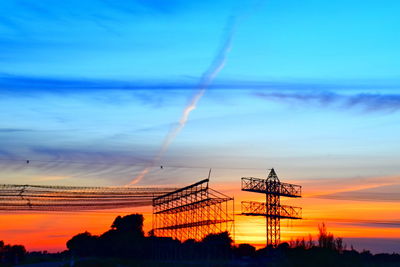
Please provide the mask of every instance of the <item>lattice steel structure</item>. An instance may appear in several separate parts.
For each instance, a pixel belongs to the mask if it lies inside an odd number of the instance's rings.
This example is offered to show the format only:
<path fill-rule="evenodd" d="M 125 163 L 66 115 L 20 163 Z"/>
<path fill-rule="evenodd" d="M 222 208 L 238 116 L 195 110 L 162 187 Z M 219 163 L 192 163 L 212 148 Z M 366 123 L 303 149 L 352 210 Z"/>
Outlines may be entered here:
<path fill-rule="evenodd" d="M 266 195 L 266 203 L 258 202 L 253 202 L 243 201 L 241 207 L 243 215 L 254 216 L 266 216 L 266 245 L 276 247 L 280 242 L 280 219 L 301 219 L 301 208 L 290 206 L 280 204 L 280 197 L 289 197 L 296 198 L 301 197 L 301 186 L 292 184 L 285 183 L 281 183 L 273 168 L 266 179 L 262 179 L 250 177 L 243 177 L 241 181 L 242 183 L 241 187 L 243 191 L 246 191 L 258 193 L 262 193 Z"/>
<path fill-rule="evenodd" d="M 96 210 L 123 208 L 129 207 L 148 206 L 152 205 L 153 198 L 167 193 L 176 190 L 176 188 L 128 187 L 89 187 L 67 186 L 24 185 L 2 184 L 0 187 L 0 211 L 56 211 L 60 212 L 69 211 Z"/>
<path fill-rule="evenodd" d="M 209 179 L 205 179 L 196 183 L 167 194 L 154 198 L 153 203 L 153 228 L 155 236 L 166 237 L 171 237 L 175 239 L 184 240 L 191 239 L 200 240 L 207 235 L 211 233 L 218 233 L 226 231 L 232 233 L 234 225 L 233 210 L 233 198 L 227 196 L 208 187 Z M 230 206 L 232 202 L 232 213 L 229 212 Z"/>

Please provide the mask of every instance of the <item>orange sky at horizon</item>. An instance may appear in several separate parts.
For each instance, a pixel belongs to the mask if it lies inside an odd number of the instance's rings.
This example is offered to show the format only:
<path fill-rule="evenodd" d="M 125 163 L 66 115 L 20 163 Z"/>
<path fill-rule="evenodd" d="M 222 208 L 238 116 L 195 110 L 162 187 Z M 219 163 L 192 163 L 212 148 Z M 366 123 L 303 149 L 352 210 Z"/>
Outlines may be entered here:
<path fill-rule="evenodd" d="M 298 238 L 307 238 L 310 233 L 315 240 L 318 233 L 318 225 L 325 221 L 328 228 L 336 237 L 351 238 L 400 238 L 400 208 L 397 202 L 341 200 L 304 197 L 293 199 L 282 198 L 282 203 L 302 207 L 303 211 L 303 220 L 281 220 L 281 241 L 287 241 Z M 43 214 L 35 213 L 2 213 L 0 217 L 0 240 L 13 244 L 23 244 L 29 250 L 46 250 L 52 252 L 66 250 L 66 243 L 73 235 L 86 231 L 98 235 L 108 230 L 117 215 L 127 215 L 133 213 L 142 213 L 145 218 L 144 229 L 146 234 L 151 228 L 152 222 L 151 207 L 142 207 L 140 208 L 85 212 L 57 213 L 48 212 Z M 235 243 L 248 243 L 262 248 L 265 244 L 265 217 L 244 216 L 240 216 L 240 202 L 244 200 L 263 201 L 261 194 L 233 190 L 225 184 L 217 184 L 214 188 L 227 194 L 235 196 Z M 311 195 L 317 192 L 312 190 L 305 190 L 304 195 Z"/>

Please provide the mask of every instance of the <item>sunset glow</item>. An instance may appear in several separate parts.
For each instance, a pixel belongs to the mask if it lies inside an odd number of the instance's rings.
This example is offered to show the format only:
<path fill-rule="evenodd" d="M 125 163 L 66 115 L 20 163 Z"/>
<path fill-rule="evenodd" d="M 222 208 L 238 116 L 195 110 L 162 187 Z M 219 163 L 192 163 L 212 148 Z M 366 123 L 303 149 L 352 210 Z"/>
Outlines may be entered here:
<path fill-rule="evenodd" d="M 399 206 L 397 202 L 383 202 L 339 200 L 303 197 L 305 198 L 292 200 L 288 203 L 303 207 L 303 220 L 281 220 L 282 241 L 288 242 L 299 237 L 308 240 L 310 234 L 315 242 L 318 232 L 318 225 L 324 222 L 328 227 L 329 231 L 342 238 L 359 238 L 400 239 L 399 223 L 400 219 Z M 71 237 L 77 233 L 88 231 L 93 234 L 98 235 L 108 230 L 117 215 L 125 215 L 133 213 L 142 213 L 145 217 L 145 233 L 152 229 L 152 211 L 151 207 L 74 213 L 73 212 L 36 214 L 28 213 L 19 214 L 15 213 L 2 215 L 1 220 L 2 228 L 0 232 L 2 238 L 14 243 L 24 243 L 28 249 L 35 250 L 61 251 L 66 249 L 65 244 Z M 245 200 L 263 201 L 262 198 L 250 198 L 251 194 L 235 190 L 229 192 L 235 196 L 235 233 L 235 243 L 249 243 L 259 247 L 265 246 L 265 218 L 242 216 L 240 212 L 240 201 Z M 227 185 L 215 185 L 219 190 L 223 190 Z M 379 245 L 373 249 L 378 250 Z M 348 246 L 353 244 L 349 241 Z"/>

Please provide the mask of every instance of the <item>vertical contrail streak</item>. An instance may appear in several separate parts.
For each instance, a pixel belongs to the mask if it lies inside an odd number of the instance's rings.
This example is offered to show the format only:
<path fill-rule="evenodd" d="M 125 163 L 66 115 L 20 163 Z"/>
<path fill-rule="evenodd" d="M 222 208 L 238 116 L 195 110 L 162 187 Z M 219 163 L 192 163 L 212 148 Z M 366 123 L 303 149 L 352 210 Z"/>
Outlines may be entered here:
<path fill-rule="evenodd" d="M 167 150 L 169 146 L 178 134 L 185 126 L 189 118 L 191 112 L 196 108 L 199 101 L 202 97 L 209 86 L 213 81 L 218 74 L 224 67 L 227 60 L 227 57 L 231 49 L 233 37 L 236 31 L 237 26 L 237 22 L 235 18 L 230 18 L 227 25 L 226 37 L 223 40 L 222 44 L 215 57 L 212 63 L 208 68 L 203 74 L 201 78 L 197 89 L 195 94 L 190 101 L 183 111 L 179 121 L 177 125 L 170 130 L 164 140 L 160 149 L 152 161 L 127 185 L 133 185 L 141 181 L 144 177 L 150 170 L 161 158 Z"/>

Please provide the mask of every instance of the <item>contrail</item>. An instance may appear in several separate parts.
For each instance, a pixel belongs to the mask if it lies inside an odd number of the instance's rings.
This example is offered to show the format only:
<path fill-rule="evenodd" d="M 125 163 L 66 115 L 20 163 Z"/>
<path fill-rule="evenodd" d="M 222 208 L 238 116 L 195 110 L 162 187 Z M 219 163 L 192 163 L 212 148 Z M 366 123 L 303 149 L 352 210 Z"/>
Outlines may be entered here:
<path fill-rule="evenodd" d="M 225 37 L 223 38 L 221 46 L 216 55 L 213 61 L 206 71 L 203 74 L 198 85 L 196 92 L 188 104 L 184 109 L 177 125 L 170 130 L 166 136 L 159 151 L 151 162 L 127 185 L 133 185 L 141 181 L 150 170 L 161 158 L 167 150 L 169 146 L 180 132 L 185 126 L 189 118 L 191 112 L 196 108 L 199 101 L 202 97 L 206 90 L 226 64 L 227 58 L 232 46 L 232 41 L 237 29 L 239 23 L 239 19 L 243 19 L 243 15 L 239 18 L 231 17 L 228 21 L 225 33 Z"/>

